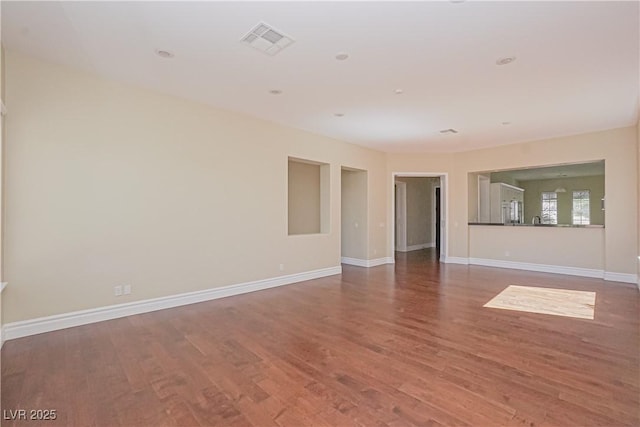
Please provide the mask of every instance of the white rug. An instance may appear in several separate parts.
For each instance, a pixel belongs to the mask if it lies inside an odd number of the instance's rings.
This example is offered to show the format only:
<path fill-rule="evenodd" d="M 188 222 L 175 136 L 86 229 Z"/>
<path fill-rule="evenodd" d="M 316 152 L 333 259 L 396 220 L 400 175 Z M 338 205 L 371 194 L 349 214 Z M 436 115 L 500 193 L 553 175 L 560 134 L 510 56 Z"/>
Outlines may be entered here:
<path fill-rule="evenodd" d="M 594 319 L 594 313 L 596 292 L 592 292 L 511 285 L 483 306 L 485 307 L 554 315 L 586 319 Z"/>

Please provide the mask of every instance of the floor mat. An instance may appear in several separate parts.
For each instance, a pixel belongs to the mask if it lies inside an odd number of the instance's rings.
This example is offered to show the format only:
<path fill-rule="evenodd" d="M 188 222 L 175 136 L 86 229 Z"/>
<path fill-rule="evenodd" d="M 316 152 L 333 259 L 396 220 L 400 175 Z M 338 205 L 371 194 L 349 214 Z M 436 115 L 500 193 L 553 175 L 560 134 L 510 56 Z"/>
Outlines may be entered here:
<path fill-rule="evenodd" d="M 594 292 L 557 289 L 510 285 L 495 297 L 483 306 L 485 307 L 554 315 L 586 319 L 594 319 L 594 313 L 596 293 Z"/>

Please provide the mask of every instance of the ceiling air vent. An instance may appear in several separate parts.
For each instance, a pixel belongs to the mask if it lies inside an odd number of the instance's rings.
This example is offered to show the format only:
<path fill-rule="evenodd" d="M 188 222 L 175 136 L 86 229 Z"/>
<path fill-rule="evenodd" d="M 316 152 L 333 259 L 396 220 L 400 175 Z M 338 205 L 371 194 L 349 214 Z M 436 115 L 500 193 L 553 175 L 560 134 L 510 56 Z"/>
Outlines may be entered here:
<path fill-rule="evenodd" d="M 280 31 L 275 29 L 264 22 L 260 22 L 248 33 L 242 37 L 241 42 L 265 53 L 272 56 L 276 54 L 294 42 L 293 39 L 285 35 Z"/>

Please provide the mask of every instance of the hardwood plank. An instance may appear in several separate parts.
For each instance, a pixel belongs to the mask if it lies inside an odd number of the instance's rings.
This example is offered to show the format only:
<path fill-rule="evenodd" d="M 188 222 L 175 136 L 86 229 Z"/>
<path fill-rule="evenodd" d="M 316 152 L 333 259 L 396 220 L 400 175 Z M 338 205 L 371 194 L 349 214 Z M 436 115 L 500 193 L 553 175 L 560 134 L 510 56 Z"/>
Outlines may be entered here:
<path fill-rule="evenodd" d="M 388 426 L 449 426 L 480 425 L 537 426 L 640 425 L 640 297 L 634 286 L 593 279 L 486 267 L 439 264 L 432 249 L 398 254 L 396 264 L 367 269 L 344 265 L 343 274 L 289 286 L 8 341 L 2 351 L 1 409 L 57 409 L 58 419 L 46 425 L 71 426 Z M 590 291 L 596 293 L 595 320 L 575 319 L 481 307 L 509 284 Z M 29 421 L 3 420 L 3 426 L 34 425 Z"/>

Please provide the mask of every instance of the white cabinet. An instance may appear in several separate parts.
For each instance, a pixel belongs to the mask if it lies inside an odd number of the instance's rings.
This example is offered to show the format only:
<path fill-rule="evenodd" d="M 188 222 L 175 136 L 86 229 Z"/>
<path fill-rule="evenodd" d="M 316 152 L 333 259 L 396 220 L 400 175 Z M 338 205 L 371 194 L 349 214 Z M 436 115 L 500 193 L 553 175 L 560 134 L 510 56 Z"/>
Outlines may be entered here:
<path fill-rule="evenodd" d="M 524 223 L 524 189 L 504 183 L 492 183 L 490 186 L 490 217 L 491 223 L 502 223 L 509 224 Z"/>

